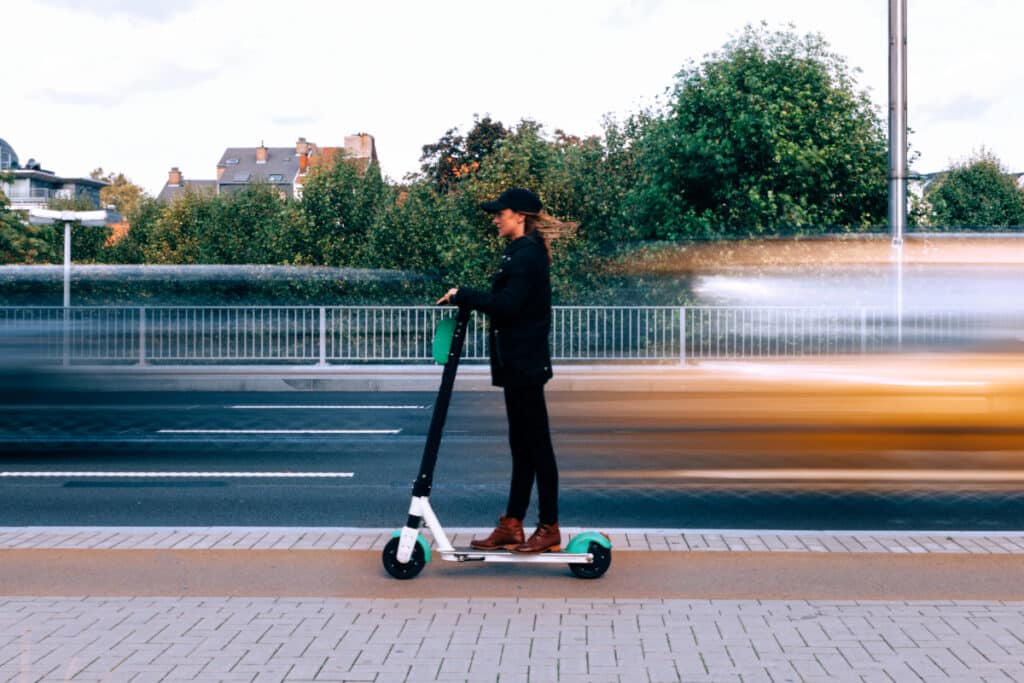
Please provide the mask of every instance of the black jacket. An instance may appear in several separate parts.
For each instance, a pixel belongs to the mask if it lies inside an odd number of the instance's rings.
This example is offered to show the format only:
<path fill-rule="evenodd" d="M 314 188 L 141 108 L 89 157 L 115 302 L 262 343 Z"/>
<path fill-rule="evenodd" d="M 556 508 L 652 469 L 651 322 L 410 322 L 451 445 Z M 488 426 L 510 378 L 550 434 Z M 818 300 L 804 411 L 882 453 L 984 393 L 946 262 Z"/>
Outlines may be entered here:
<path fill-rule="evenodd" d="M 519 387 L 545 384 L 552 376 L 549 342 L 551 323 L 551 301 L 550 262 L 541 237 L 533 232 L 511 242 L 505 249 L 498 272 L 492 277 L 490 293 L 466 287 L 460 287 L 453 301 L 456 305 L 483 312 L 490 317 L 489 348 L 492 382 L 496 386 Z"/>

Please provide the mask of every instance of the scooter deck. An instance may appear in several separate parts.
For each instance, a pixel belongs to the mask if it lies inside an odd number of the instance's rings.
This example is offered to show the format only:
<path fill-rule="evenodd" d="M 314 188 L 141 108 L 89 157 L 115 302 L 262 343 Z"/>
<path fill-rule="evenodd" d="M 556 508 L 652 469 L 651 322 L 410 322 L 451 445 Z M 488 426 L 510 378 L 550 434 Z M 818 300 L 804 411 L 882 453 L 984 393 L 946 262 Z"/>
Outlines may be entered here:
<path fill-rule="evenodd" d="M 462 562 L 471 562 L 475 561 L 494 562 L 545 563 L 576 563 L 589 564 L 593 562 L 593 556 L 589 553 L 546 552 L 540 553 L 518 553 L 507 550 L 481 550 L 465 547 L 458 547 L 451 550 L 437 550 L 443 560 Z"/>

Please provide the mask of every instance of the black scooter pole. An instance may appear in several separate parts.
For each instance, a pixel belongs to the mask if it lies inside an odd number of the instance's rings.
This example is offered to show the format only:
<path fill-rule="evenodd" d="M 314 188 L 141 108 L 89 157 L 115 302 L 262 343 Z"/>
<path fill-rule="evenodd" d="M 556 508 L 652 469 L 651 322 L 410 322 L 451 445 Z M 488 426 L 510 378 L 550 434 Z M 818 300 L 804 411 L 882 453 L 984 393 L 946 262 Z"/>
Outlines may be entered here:
<path fill-rule="evenodd" d="M 413 497 L 425 497 L 429 496 L 443 430 L 446 419 L 470 315 L 470 309 L 459 307 L 456 319 L 456 323 L 446 363 L 443 371 L 441 384 L 435 404 L 423 453 L 420 470 L 413 486 L 412 493 Z"/>

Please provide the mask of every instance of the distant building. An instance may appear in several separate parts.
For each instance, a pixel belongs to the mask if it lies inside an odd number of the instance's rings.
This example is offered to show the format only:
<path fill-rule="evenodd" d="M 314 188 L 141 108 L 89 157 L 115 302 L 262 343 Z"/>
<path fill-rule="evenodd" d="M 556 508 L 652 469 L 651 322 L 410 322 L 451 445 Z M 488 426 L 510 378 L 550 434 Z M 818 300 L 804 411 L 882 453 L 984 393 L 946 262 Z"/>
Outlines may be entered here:
<path fill-rule="evenodd" d="M 253 148 L 226 148 L 216 166 L 216 180 L 186 180 L 178 167 L 173 167 L 168 174 L 168 181 L 157 197 L 165 202 L 186 191 L 210 192 L 216 194 L 234 192 L 256 182 L 276 187 L 282 196 L 301 198 L 303 185 L 310 171 L 317 166 L 331 163 L 343 152 L 362 172 L 377 160 L 374 137 L 365 133 L 346 136 L 344 147 L 320 147 L 300 136 L 294 147 L 267 147 L 262 144 Z"/>
<path fill-rule="evenodd" d="M 217 182 L 214 180 L 186 180 L 178 167 L 172 167 L 168 174 L 168 179 L 157 198 L 160 202 L 168 202 L 175 197 L 188 191 L 195 192 L 207 192 L 213 195 L 217 190 Z"/>
<path fill-rule="evenodd" d="M 11 146 L 4 140 L 0 137 L 0 171 L 7 171 L 18 167 L 18 159 L 17 155 Z"/>
<path fill-rule="evenodd" d="M 44 169 L 35 159 L 29 159 L 23 166 L 12 147 L 4 140 L 0 138 L 0 170 L 13 176 L 13 182 L 0 182 L 0 188 L 11 202 L 11 209 L 26 210 L 33 208 L 46 208 L 53 199 L 85 199 L 94 208 L 101 209 L 100 190 L 109 184 L 105 181 L 89 178 L 70 178 L 58 176 L 52 171 Z"/>

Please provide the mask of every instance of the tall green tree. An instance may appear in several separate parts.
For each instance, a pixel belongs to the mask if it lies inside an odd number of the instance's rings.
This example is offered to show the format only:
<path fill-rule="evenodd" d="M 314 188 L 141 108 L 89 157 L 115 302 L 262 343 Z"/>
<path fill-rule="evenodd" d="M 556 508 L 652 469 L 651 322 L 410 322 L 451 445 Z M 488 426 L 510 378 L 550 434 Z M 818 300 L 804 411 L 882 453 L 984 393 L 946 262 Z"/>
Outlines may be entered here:
<path fill-rule="evenodd" d="M 615 243 L 636 239 L 639 235 L 626 208 L 627 200 L 637 182 L 637 161 L 636 146 L 637 122 L 634 118 L 621 123 L 607 118 L 604 124 L 603 135 L 584 138 L 556 134 L 556 143 L 564 157 L 567 185 L 562 210 L 564 215 L 578 222 L 577 236 L 590 247 L 598 248 Z"/>
<path fill-rule="evenodd" d="M 422 174 L 431 181 L 438 192 L 446 193 L 452 190 L 458 182 L 469 178 L 476 172 L 485 158 L 493 152 L 509 132 L 501 122 L 493 120 L 488 115 L 481 118 L 474 114 L 474 124 L 470 131 L 463 137 L 457 128 L 451 128 L 435 143 L 424 145 L 420 159 Z"/>
<path fill-rule="evenodd" d="M 481 270 L 486 248 L 474 237 L 477 229 L 472 218 L 476 208 L 472 196 L 465 192 L 438 193 L 429 179 L 419 179 L 411 184 L 383 209 L 367 235 L 362 265 L 367 267 L 400 270 L 415 276 L 406 283 L 406 291 L 414 296 L 412 300 L 426 303 L 447 284 L 458 283 L 485 285 Z"/>
<path fill-rule="evenodd" d="M 651 117 L 643 134 L 638 188 L 631 196 L 631 210 L 646 236 L 662 238 L 708 237 L 851 229 L 883 223 L 886 212 L 887 146 L 882 122 L 865 91 L 857 91 L 853 74 L 843 58 L 829 51 L 826 41 L 819 35 L 798 36 L 790 30 L 771 32 L 763 25 L 746 27 L 742 34 L 698 65 L 690 65 L 678 73 L 667 111 Z"/>
<path fill-rule="evenodd" d="M 187 188 L 184 192 L 176 196 L 161 210 L 150 231 L 149 238 L 140 247 L 146 263 L 161 264 L 197 264 L 205 262 L 202 244 L 209 234 L 215 231 L 220 212 L 220 198 L 210 193 Z"/>
<path fill-rule="evenodd" d="M 302 208 L 307 231 L 302 240 L 303 248 L 310 252 L 310 262 L 337 266 L 362 265 L 366 238 L 380 211 L 393 199 L 394 192 L 384 181 L 376 164 L 370 164 L 365 170 L 340 154 L 333 164 L 315 168 L 303 188 Z"/>
<path fill-rule="evenodd" d="M 189 190 L 174 198 L 165 208 L 148 201 L 141 203 L 136 222 L 143 232 L 133 237 L 134 225 L 127 238 L 135 241 L 124 248 L 126 254 L 137 248 L 146 262 L 169 264 L 277 264 L 302 263 L 297 245 L 303 234 L 304 217 L 296 203 L 283 197 L 273 185 L 253 184 L 231 193 L 217 195 Z"/>
<path fill-rule="evenodd" d="M 157 200 L 148 196 L 143 196 L 133 210 L 130 227 L 126 234 L 116 243 L 106 248 L 102 257 L 107 262 L 123 264 L 141 264 L 146 263 L 146 256 L 145 251 L 153 237 L 156 225 L 165 206 Z"/>
<path fill-rule="evenodd" d="M 201 262 L 223 264 L 277 264 L 292 263 L 295 258 L 301 230 L 298 224 L 303 219 L 294 202 L 282 196 L 274 186 L 263 184 L 251 184 L 235 192 L 219 195 L 215 204 L 216 223 L 205 227 L 201 235 L 199 251 Z"/>
<path fill-rule="evenodd" d="M 956 165 L 928 188 L 925 198 L 930 208 L 928 215 L 931 228 L 938 231 L 968 228 L 984 231 L 1003 228 L 1024 226 L 1024 192 L 1017 185 L 1015 177 L 1010 175 L 994 153 L 983 148 L 967 160 Z"/>
<path fill-rule="evenodd" d="M 114 206 L 125 220 L 131 222 L 142 201 L 147 195 L 142 187 L 134 183 L 122 173 L 106 172 L 99 166 L 90 173 L 91 178 L 104 181 L 110 184 L 100 190 L 100 199 L 103 206 Z"/>

